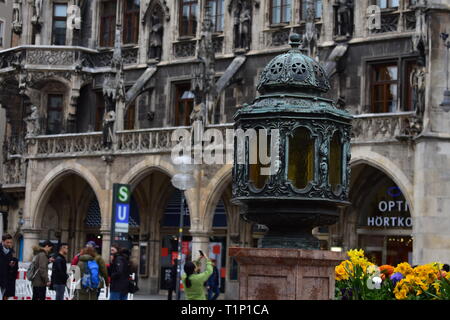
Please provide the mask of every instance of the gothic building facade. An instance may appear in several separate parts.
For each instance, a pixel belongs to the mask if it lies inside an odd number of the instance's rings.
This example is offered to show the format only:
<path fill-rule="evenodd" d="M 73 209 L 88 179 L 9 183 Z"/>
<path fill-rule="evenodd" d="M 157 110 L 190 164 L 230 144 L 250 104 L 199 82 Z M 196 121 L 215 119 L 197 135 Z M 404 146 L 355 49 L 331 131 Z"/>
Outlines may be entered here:
<path fill-rule="evenodd" d="M 236 108 L 254 99 L 260 74 L 273 57 L 289 49 L 289 35 L 294 32 L 302 35 L 302 50 L 325 66 L 332 88 L 326 97 L 353 114 L 351 199 L 352 205 L 342 209 L 339 224 L 314 231 L 325 249 L 362 247 L 378 263 L 450 261 L 450 181 L 448 170 L 450 163 L 450 116 L 441 109 L 446 77 L 446 49 L 440 36 L 450 24 L 450 4 L 446 0 L 119 0 L 13 0 L 12 48 L 0 51 L 0 102 L 6 114 L 1 182 L 2 208 L 6 230 L 15 236 L 20 259 L 30 261 L 32 246 L 45 239 L 69 242 L 72 255 L 89 239 L 98 243 L 105 258 L 109 256 L 113 183 L 124 183 L 132 186 L 130 239 L 133 243 L 133 257 L 139 265 L 140 289 L 154 293 L 165 288 L 165 276 L 177 249 L 176 243 L 180 196 L 169 181 L 176 171 L 170 159 L 172 146 L 171 135 L 177 128 L 189 128 L 193 120 L 202 120 L 207 127 L 223 131 L 231 127 Z M 186 192 L 188 213 L 182 252 L 196 255 L 199 248 L 215 257 L 221 270 L 222 286 L 229 298 L 237 298 L 237 265 L 226 253 L 230 246 L 256 247 L 265 228 L 240 220 L 239 208 L 230 203 L 232 164 L 200 166 L 195 171 L 197 186 Z"/>

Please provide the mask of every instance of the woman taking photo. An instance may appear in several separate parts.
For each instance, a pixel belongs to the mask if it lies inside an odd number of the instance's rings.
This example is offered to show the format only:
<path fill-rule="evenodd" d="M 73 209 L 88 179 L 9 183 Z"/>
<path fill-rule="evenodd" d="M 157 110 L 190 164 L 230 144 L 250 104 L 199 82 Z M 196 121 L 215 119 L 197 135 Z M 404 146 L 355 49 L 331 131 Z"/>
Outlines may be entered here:
<path fill-rule="evenodd" d="M 206 300 L 204 284 L 208 279 L 211 275 L 213 271 L 212 262 L 202 254 L 195 265 L 193 262 L 187 262 L 184 267 L 185 273 L 182 278 L 185 294 L 187 300 Z M 206 259 L 206 270 L 201 273 L 197 273 L 200 271 L 200 267 L 202 259 Z"/>

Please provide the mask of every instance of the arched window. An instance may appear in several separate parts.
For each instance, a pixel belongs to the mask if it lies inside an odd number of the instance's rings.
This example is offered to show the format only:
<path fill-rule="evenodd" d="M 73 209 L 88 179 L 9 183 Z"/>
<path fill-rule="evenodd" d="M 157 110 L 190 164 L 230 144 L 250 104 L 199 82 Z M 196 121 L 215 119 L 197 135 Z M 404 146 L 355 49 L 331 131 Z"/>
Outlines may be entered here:
<path fill-rule="evenodd" d="M 330 169 L 329 174 L 329 182 L 334 191 L 338 185 L 342 185 L 342 164 L 343 166 L 342 152 L 343 146 L 341 142 L 341 137 L 339 132 L 335 132 L 331 141 L 330 148 L 330 156 L 329 165 Z"/>
<path fill-rule="evenodd" d="M 138 43 L 139 29 L 140 2 L 140 0 L 125 0 L 124 5 L 124 15 L 123 38 L 123 44 L 134 44 Z"/>
<path fill-rule="evenodd" d="M 302 127 L 296 128 L 293 134 L 289 139 L 288 178 L 297 189 L 304 189 L 308 184 L 308 183 L 314 180 L 314 140 L 311 136 L 309 130 Z"/>
<path fill-rule="evenodd" d="M 179 30 L 180 36 L 195 36 L 197 27 L 198 1 L 196 0 L 180 0 L 180 15 L 179 24 L 180 28 Z"/>

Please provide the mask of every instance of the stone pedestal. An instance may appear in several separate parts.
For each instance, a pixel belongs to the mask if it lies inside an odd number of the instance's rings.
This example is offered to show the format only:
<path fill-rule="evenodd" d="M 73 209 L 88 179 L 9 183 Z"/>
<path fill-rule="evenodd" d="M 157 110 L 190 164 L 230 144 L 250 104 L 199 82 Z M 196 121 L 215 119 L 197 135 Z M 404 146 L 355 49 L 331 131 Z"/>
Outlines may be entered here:
<path fill-rule="evenodd" d="M 335 267 L 346 258 L 346 254 L 328 251 L 288 249 L 256 248 L 229 248 L 229 255 L 237 260 L 240 268 L 239 277 L 239 300 L 330 300 L 335 298 Z"/>

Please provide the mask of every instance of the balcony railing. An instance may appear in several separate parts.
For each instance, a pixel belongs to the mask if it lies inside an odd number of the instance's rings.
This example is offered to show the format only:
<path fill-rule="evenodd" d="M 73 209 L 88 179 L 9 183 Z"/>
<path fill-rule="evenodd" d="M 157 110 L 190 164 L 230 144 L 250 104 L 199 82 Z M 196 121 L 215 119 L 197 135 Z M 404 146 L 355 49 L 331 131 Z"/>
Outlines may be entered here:
<path fill-rule="evenodd" d="M 354 116 L 352 138 L 353 143 L 371 143 L 390 142 L 410 138 L 418 134 L 421 130 L 421 126 L 416 116 L 416 112 L 400 112 L 398 113 L 390 113 L 368 114 L 358 115 Z"/>
<path fill-rule="evenodd" d="M 169 153 L 178 142 L 172 140 L 172 133 L 178 129 L 190 129 L 190 127 L 170 127 L 166 128 L 160 128 L 126 131 L 121 131 L 116 134 L 112 149 L 108 150 L 103 147 L 103 136 L 101 132 L 44 136 L 39 136 L 28 139 L 28 152 L 27 157 L 32 159 L 53 158 L 63 158 L 97 156 L 113 154 L 154 154 Z M 412 138 L 420 132 L 420 125 L 414 112 L 403 112 L 399 113 L 368 114 L 356 115 L 353 121 L 352 141 L 356 144 L 363 143 L 387 143 Z M 226 144 L 226 130 L 234 128 L 232 123 L 209 126 L 205 129 L 219 129 Z"/>

